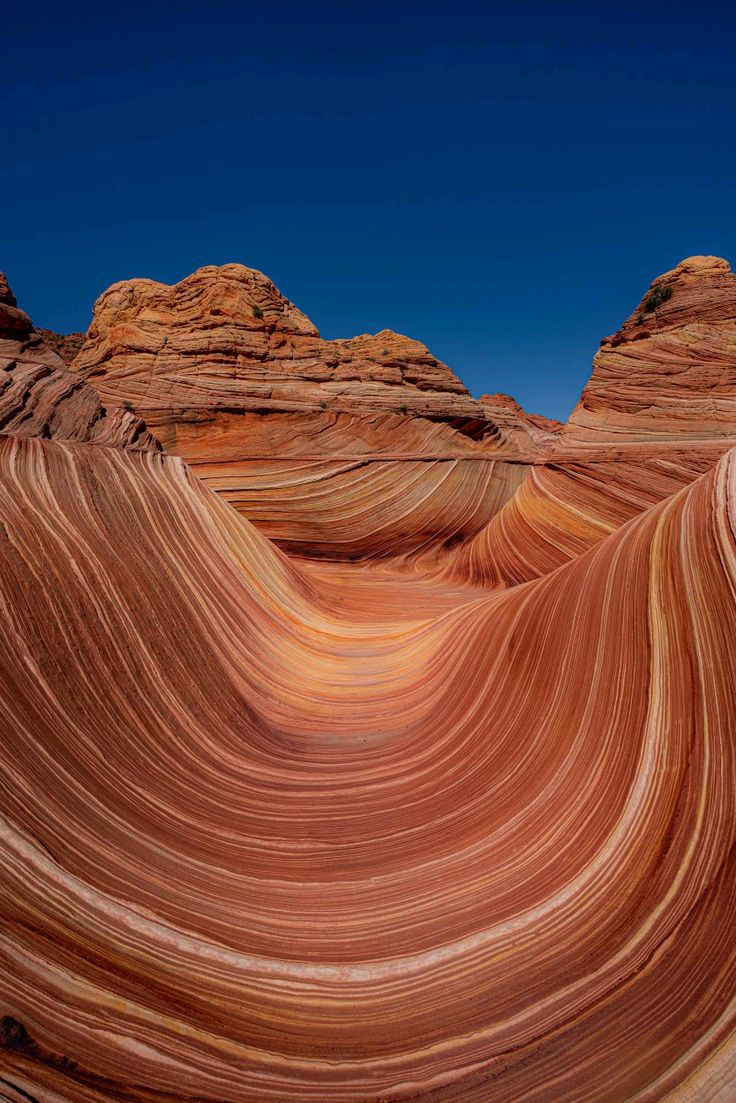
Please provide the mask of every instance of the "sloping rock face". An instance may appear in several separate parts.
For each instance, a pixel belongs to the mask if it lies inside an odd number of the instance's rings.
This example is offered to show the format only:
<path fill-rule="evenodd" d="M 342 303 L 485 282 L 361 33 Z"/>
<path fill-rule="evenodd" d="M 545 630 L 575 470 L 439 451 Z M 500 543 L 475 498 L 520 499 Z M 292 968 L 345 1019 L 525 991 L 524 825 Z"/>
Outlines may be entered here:
<path fill-rule="evenodd" d="M 95 390 L 66 368 L 63 362 L 34 329 L 30 319 L 18 306 L 4 275 L 0 273 L 0 433 L 155 450 L 161 448 L 139 417 L 123 409 L 103 406 Z"/>
<path fill-rule="evenodd" d="M 109 402 L 127 404 L 141 416 L 169 452 L 183 457 L 201 478 L 287 550 L 315 557 L 358 559 L 442 554 L 442 548 L 471 538 L 511 496 L 524 477 L 525 469 L 499 462 L 507 458 L 528 463 L 550 444 L 546 430 L 506 404 L 495 408 L 472 398 L 459 380 L 420 343 L 388 331 L 347 340 L 323 341 L 312 323 L 260 272 L 236 264 L 203 268 L 173 287 L 139 279 L 114 285 L 96 303 L 92 325 L 73 367 Z M 463 461 L 490 458 L 490 465 Z"/>
<path fill-rule="evenodd" d="M 67 366 L 71 366 L 82 347 L 85 339 L 85 333 L 58 334 L 54 331 L 35 326 L 36 332 L 48 347 L 52 349 L 63 361 Z"/>
<path fill-rule="evenodd" d="M 560 462 L 537 462 L 479 540 L 446 552 L 450 562 L 475 548 L 477 577 L 447 578 L 416 554 L 411 573 L 369 564 L 291 558 L 198 478 L 180 457 L 145 448 L 91 446 L 90 434 L 49 436 L 36 385 L 20 392 L 14 430 L 0 434 L 0 1097 L 9 1103 L 564 1103 L 730 1103 L 736 1078 L 736 540 L 736 452 L 722 436 L 685 441 L 600 443 L 600 457 L 578 458 L 595 444 L 573 441 Z M 0 285 L 6 340 L 36 355 L 27 319 Z M 486 456 L 462 461 L 478 469 L 529 469 Z M 488 589 L 481 552 L 504 571 Z M 512 407 L 506 432 L 529 433 Z M 283 511 L 299 514 L 301 499 L 292 494 Z"/>
<path fill-rule="evenodd" d="M 593 374 L 567 424 L 560 442 L 560 452 L 578 446 L 582 449 L 652 443 L 678 446 L 700 442 L 732 441 L 736 425 L 736 279 L 725 259 L 706 256 L 689 258 L 655 280 L 637 308 L 615 335 L 604 340 L 594 360 Z"/>
<path fill-rule="evenodd" d="M 480 401 L 484 406 L 487 415 L 498 427 L 500 435 L 500 445 L 504 454 L 509 457 L 516 455 L 531 462 L 537 461 L 545 457 L 557 442 L 557 439 L 563 428 L 563 423 L 538 415 L 528 413 L 509 395 L 497 393 L 490 395 L 482 395 Z"/>
<path fill-rule="evenodd" d="M 446 570 L 452 578 L 467 578 L 491 586 L 513 585 L 544 574 L 575 557 L 640 512 L 679 490 L 710 468 L 736 441 L 736 278 L 725 259 L 693 256 L 656 279 L 619 332 L 603 341 L 594 361 L 592 376 L 563 431 L 510 500 L 481 531 L 458 548 Z"/>

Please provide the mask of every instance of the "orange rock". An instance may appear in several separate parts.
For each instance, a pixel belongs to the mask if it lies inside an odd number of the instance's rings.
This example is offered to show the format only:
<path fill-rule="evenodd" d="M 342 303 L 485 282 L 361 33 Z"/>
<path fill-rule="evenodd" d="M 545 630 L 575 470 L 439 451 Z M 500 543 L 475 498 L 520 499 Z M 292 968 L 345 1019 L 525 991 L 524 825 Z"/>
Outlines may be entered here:
<path fill-rule="evenodd" d="M 443 546 L 467 539 L 482 528 L 519 485 L 522 469 L 463 462 L 484 457 L 530 459 L 550 443 L 546 425 L 505 404 L 496 407 L 473 399 L 453 373 L 418 342 L 388 331 L 346 340 L 323 341 L 312 323 L 260 272 L 236 264 L 203 268 L 171 288 L 145 279 L 116 284 L 98 299 L 91 327 L 74 366 L 99 392 L 104 402 L 129 402 L 170 452 L 182 456 L 202 479 L 289 551 L 346 559 L 441 553 Z"/>
<path fill-rule="evenodd" d="M 531 462 L 538 460 L 549 452 L 563 428 L 562 423 L 542 416 L 528 413 L 510 396 L 500 393 L 490 395 L 482 395 L 480 400 L 486 410 L 488 417 L 499 427 L 501 438 L 498 444 L 499 450 L 502 454 L 511 456 L 515 453 Z"/>
<path fill-rule="evenodd" d="M 68 366 L 72 365 L 84 342 L 86 336 L 82 333 L 58 334 L 51 330 L 35 327 L 35 331 L 39 334 L 45 344 L 51 348 L 64 362 Z"/>
<path fill-rule="evenodd" d="M 323 341 L 312 323 L 262 273 L 235 263 L 221 267 L 204 267 L 172 287 L 140 279 L 114 285 L 96 302 L 93 320 L 84 345 L 75 362 L 75 368 L 111 400 L 117 397 L 131 401 L 170 448 L 176 445 L 178 425 L 201 418 L 210 421 L 220 413 L 288 413 L 294 415 L 294 431 L 299 432 L 299 418 L 326 410 L 357 415 L 382 413 L 414 416 L 450 423 L 470 437 L 484 435 L 485 417 L 482 407 L 445 365 L 435 359 L 421 343 L 388 331 L 347 340 Z"/>
<path fill-rule="evenodd" d="M 447 576 L 495 586 L 514 585 L 546 573 L 577 556 L 637 514 L 685 486 L 711 467 L 736 441 L 736 277 L 724 259 L 693 256 L 654 281 L 639 306 L 615 336 L 605 339 L 594 359 L 593 373 L 570 419 L 509 502 L 473 537 L 455 549 L 453 560 L 446 567 Z"/>
<path fill-rule="evenodd" d="M 736 868 L 734 703 L 736 549 L 728 519 L 736 504 L 736 455 L 545 578 L 496 594 L 405 576 L 298 569 L 172 456 L 6 436 L 0 438 L 0 778 L 3 789 L 0 862 L 0 1071 L 11 1097 L 85 1103 L 264 1103 L 362 1103 L 373 1098 L 473 1103 L 577 1099 L 592 1103 L 673 1098 L 714 1101 L 736 1069 Z"/>
<path fill-rule="evenodd" d="M 636 445 L 650 442 L 662 445 L 734 440 L 736 436 L 736 277 L 725 260 L 712 257 L 691 257 L 655 280 L 641 303 L 615 335 L 604 340 L 594 360 L 593 373 L 561 437 L 557 451 L 560 455 L 577 446 L 587 451 L 592 447 Z"/>
<path fill-rule="evenodd" d="M 130 411 L 112 406 L 104 407 L 94 389 L 68 370 L 63 362 L 34 329 L 30 319 L 17 305 L 4 275 L 0 273 L 0 433 L 31 437 L 38 436 L 56 439 L 126 447 L 159 450 L 160 446 L 140 418 Z"/>

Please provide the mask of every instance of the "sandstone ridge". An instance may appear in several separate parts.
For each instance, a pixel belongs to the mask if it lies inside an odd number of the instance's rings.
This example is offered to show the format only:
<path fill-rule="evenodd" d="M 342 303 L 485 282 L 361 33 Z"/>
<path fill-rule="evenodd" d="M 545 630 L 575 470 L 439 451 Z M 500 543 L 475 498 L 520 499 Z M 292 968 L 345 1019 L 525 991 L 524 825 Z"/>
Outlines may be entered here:
<path fill-rule="evenodd" d="M 311 556 L 346 559 L 440 553 L 445 546 L 471 538 L 509 498 L 525 475 L 524 467 L 548 450 L 555 437 L 549 426 L 502 402 L 497 407 L 473 398 L 458 378 L 421 343 L 387 330 L 343 340 L 322 340 L 314 324 L 261 273 L 237 264 L 204 267 L 173 286 L 140 279 L 116 283 L 98 299 L 89 331 L 73 368 L 97 389 L 104 402 L 126 404 L 142 417 L 169 453 L 181 456 L 203 480 L 286 550 Z"/>
<path fill-rule="evenodd" d="M 332 413 L 408 415 L 446 423 L 472 439 L 494 434 L 483 409 L 446 365 L 434 358 L 423 344 L 387 330 L 343 340 L 323 340 L 312 322 L 287 299 L 264 274 L 239 264 L 203 267 L 173 287 L 140 278 L 115 284 L 96 301 L 91 327 L 73 366 L 111 400 L 120 397 L 129 400 L 166 442 L 174 443 L 180 421 L 216 418 L 220 414 L 288 413 L 294 417 L 294 431 L 299 432 L 298 417 L 328 411 Z"/>
<path fill-rule="evenodd" d="M 423 457 L 304 460 L 289 410 L 269 414 L 279 455 L 225 462 L 214 420 L 195 468 L 155 448 L 90 446 L 111 414 L 83 379 L 64 370 L 0 281 L 0 404 L 13 396 L 0 444 L 0 1099 L 16 1103 L 731 1103 L 736 1075 L 736 540 L 736 456 L 725 420 L 709 422 L 697 400 L 716 378 L 731 382 L 729 273 L 689 261 L 669 294 L 644 299 L 651 337 L 626 336 L 605 351 L 653 343 L 635 381 L 619 378 L 616 361 L 597 359 L 591 441 L 524 413 L 505 395 L 486 397 L 506 454 L 439 455 L 452 424 L 385 413 L 320 412 L 320 432 L 378 448 L 382 435 L 437 433 Z M 654 328 L 673 346 L 705 317 L 708 338 L 681 368 L 681 406 L 663 434 L 642 403 L 642 389 L 670 386 Z M 263 315 L 301 332 L 311 325 L 256 280 Z M 199 333 L 206 347 L 192 380 L 207 390 L 207 326 L 188 321 L 183 344 Z M 134 326 L 124 341 L 133 378 L 148 330 Z M 531 445 L 554 449 L 555 459 L 519 460 Z M 140 314 L 158 335 L 164 306 Z M 233 364 L 246 330 L 234 325 Z M 162 357 L 178 335 L 169 318 Z M 212 346 L 225 353 L 220 320 Z M 616 411 L 614 441 L 603 414 Z"/>
<path fill-rule="evenodd" d="M 645 296 L 617 333 L 603 341 L 594 361 L 592 374 L 559 442 L 559 450 L 578 445 L 584 449 L 655 443 L 669 445 L 736 439 L 736 279 L 727 261 L 714 256 L 690 257 L 654 280 Z"/>

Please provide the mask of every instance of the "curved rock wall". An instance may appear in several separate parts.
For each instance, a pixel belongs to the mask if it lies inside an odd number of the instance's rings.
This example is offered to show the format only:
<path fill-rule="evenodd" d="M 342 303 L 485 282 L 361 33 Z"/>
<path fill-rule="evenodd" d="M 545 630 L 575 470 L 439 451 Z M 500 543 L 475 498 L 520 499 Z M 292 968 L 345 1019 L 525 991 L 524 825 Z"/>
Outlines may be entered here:
<path fill-rule="evenodd" d="M 319 574 L 303 577 L 246 524 L 198 487 L 179 460 L 7 437 L 0 444 L 3 531 L 0 594 L 10 632 L 1 638 L 4 789 L 0 998 L 5 1009 L 3 1073 L 14 1085 L 68 1100 L 354 1100 L 663 1099 L 717 1056 L 734 1025 L 736 884 L 734 865 L 734 697 L 736 555 L 729 517 L 735 502 L 736 452 L 686 491 L 647 511 L 556 574 L 496 595 L 425 582 L 423 618 L 359 612 L 367 575 L 342 581 L 353 603 L 345 619 L 320 593 Z"/>

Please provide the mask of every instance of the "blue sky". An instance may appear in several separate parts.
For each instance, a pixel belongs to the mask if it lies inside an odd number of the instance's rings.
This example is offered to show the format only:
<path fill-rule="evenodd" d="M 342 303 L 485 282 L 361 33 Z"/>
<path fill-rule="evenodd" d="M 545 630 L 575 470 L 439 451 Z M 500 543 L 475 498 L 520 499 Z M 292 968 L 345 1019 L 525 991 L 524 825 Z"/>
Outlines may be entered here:
<path fill-rule="evenodd" d="M 3 103 L 0 140 L 3 226 L 0 259 L 21 304 L 38 324 L 64 331 L 87 328 L 94 298 L 114 280 L 142 275 L 172 283 L 202 264 L 238 261 L 262 269 L 312 318 L 327 338 L 391 328 L 421 339 L 477 393 L 506 390 L 532 410 L 564 418 L 578 397 L 600 338 L 616 329 L 656 275 L 692 253 L 714 253 L 736 261 L 735 10 L 724 3 L 515 3 L 496 10 L 495 5 L 417 3 L 141 4 L 134 1 L 109 12 L 98 3 L 12 8 L 3 16 Z"/>

